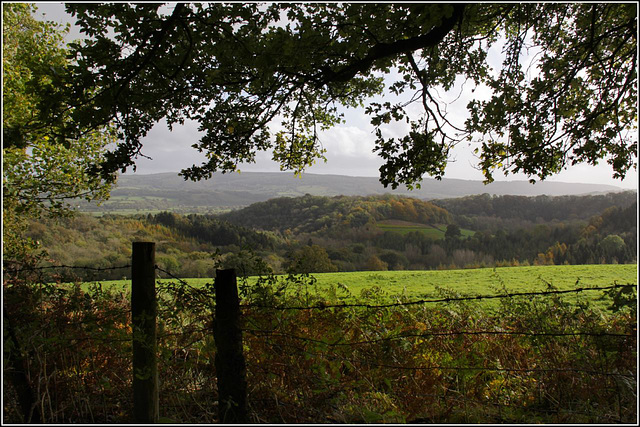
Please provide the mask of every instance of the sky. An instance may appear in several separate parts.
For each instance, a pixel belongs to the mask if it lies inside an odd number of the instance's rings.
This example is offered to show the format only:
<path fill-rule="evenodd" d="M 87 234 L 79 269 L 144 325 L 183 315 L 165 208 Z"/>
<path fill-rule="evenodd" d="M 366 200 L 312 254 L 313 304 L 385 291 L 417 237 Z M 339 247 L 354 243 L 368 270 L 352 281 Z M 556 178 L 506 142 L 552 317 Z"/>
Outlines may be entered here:
<path fill-rule="evenodd" d="M 344 109 L 345 123 L 320 133 L 320 140 L 324 149 L 327 163 L 320 161 L 306 170 L 307 173 L 378 177 L 382 159 L 373 152 L 375 137 L 369 117 L 364 114 L 364 109 Z M 140 158 L 136 161 L 136 174 L 147 174 L 165 172 L 177 172 L 194 164 L 198 165 L 207 159 L 190 146 L 200 138 L 196 123 L 186 121 L 184 126 L 175 125 L 171 132 L 164 123 L 158 123 L 142 141 L 143 145 L 142 153 L 152 159 Z M 548 179 L 548 181 L 605 184 L 612 185 L 627 189 L 638 189 L 638 170 L 630 170 L 624 180 L 614 179 L 612 169 L 604 159 L 596 166 L 583 164 L 572 166 Z M 444 177 L 449 178 L 476 180 L 483 180 L 484 176 L 477 167 L 478 162 L 473 153 L 474 146 L 462 141 L 453 149 Z M 270 152 L 258 152 L 255 164 L 240 164 L 239 169 L 244 172 L 279 172 L 279 165 L 271 159 Z M 63 23 L 72 22 L 72 18 L 64 11 L 63 3 L 55 2 L 36 3 L 39 12 L 45 12 L 45 19 Z M 455 117 L 457 123 L 463 123 L 466 112 L 466 106 L 472 96 L 476 98 L 482 96 L 482 90 L 477 90 L 472 94 L 467 90 L 453 103 L 447 106 L 451 117 Z M 512 174 L 505 176 L 498 172 L 493 175 L 497 181 L 506 180 L 528 180 L 524 174 Z M 402 124 L 389 126 L 387 132 L 400 136 L 404 135 Z M 72 27 L 66 40 L 70 41 L 81 37 L 80 33 Z M 452 100 L 460 94 L 454 89 L 453 93 L 441 95 Z M 490 51 L 489 57 L 494 59 L 498 65 L 499 58 L 497 54 Z M 134 173 L 131 169 L 126 173 Z"/>

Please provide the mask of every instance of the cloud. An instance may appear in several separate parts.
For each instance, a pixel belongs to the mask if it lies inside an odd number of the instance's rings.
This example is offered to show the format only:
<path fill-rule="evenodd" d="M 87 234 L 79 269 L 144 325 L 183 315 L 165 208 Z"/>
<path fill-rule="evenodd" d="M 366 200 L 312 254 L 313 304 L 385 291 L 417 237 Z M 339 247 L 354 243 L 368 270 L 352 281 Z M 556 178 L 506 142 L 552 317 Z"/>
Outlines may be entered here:
<path fill-rule="evenodd" d="M 154 126 L 147 136 L 141 140 L 143 147 L 141 151 L 144 156 L 150 157 L 150 159 L 141 156 L 136 161 L 136 173 L 147 174 L 165 172 L 177 172 L 194 164 L 198 165 L 206 160 L 206 156 L 192 147 L 200 138 L 197 123 L 193 121 L 185 121 L 185 125 L 176 125 L 171 132 L 164 120 Z"/>
<path fill-rule="evenodd" d="M 308 171 L 312 173 L 327 173 L 360 176 L 377 176 L 382 160 L 372 152 L 374 145 L 373 128 L 362 109 L 344 109 L 346 125 L 339 126 L 323 133 L 321 137 L 328 162 L 315 164 Z M 138 173 L 177 172 L 182 169 L 206 160 L 205 155 L 190 147 L 200 139 L 195 122 L 188 122 L 183 126 L 175 126 L 173 133 L 168 130 L 165 123 L 158 123 L 143 141 L 143 153 L 154 160 L 149 160 L 141 157 L 137 159 Z M 624 181 L 612 179 L 612 168 L 603 160 L 597 166 L 581 165 L 572 166 L 548 180 L 553 181 L 603 183 L 634 189 L 638 188 L 638 170 L 631 170 Z M 449 178 L 472 179 L 483 179 L 482 174 L 473 167 L 478 163 L 472 152 L 475 147 L 461 142 L 452 152 L 453 161 L 448 164 L 445 176 Z M 446 106 L 449 118 L 459 125 L 467 115 L 466 106 L 471 99 L 488 99 L 489 89 L 481 87 L 471 93 L 471 81 L 457 100 Z M 62 2 L 36 3 L 39 9 L 38 18 L 46 13 L 45 19 L 71 24 L 67 41 L 83 37 L 74 25 L 74 19 L 66 13 Z M 271 160 L 271 153 L 259 152 L 256 156 L 256 164 L 241 165 L 241 170 L 266 171 L 278 171 L 280 166 Z M 488 62 L 496 71 L 501 67 L 503 42 L 499 41 L 489 51 Z M 385 137 L 400 137 L 405 135 L 408 128 L 407 124 L 398 123 L 385 127 Z M 445 101 L 452 102 L 460 92 L 455 88 L 450 94 L 439 91 Z M 373 98 L 375 102 L 398 101 L 388 94 Z M 504 177 L 496 175 L 496 180 L 527 179 L 521 175 L 511 175 Z M 422 112 L 411 106 L 412 117 L 416 118 Z M 397 74 L 390 73 L 388 79 L 398 78 Z"/>

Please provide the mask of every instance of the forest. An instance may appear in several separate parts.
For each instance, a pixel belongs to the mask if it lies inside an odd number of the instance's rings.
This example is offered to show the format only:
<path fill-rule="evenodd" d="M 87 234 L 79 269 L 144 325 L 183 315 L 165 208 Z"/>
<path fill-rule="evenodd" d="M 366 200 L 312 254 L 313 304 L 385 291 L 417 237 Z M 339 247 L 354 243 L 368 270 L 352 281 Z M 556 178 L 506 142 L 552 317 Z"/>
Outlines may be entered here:
<path fill-rule="evenodd" d="M 460 148 L 467 151 L 486 185 L 503 176 L 525 176 L 528 183 L 543 182 L 576 165 L 605 167 L 613 180 L 634 177 L 637 165 L 637 5 L 630 3 L 64 3 L 67 19 L 79 30 L 80 38 L 70 42 L 69 25 L 46 20 L 32 4 L 7 2 L 3 7 L 3 423 L 153 424 L 158 423 L 615 423 L 637 425 L 637 191 L 565 197 L 472 196 L 446 200 L 425 200 L 407 195 L 309 195 L 294 193 L 206 199 L 243 208 L 229 212 L 167 212 L 176 205 L 161 195 L 114 194 L 114 207 L 129 210 L 97 216 L 73 212 L 80 204 L 107 202 L 119 179 L 168 145 L 187 141 L 203 157 L 180 165 L 181 147 L 169 163 L 189 185 L 270 157 L 281 169 L 299 176 L 318 161 L 327 161 L 324 134 L 345 124 L 371 134 L 369 149 L 381 160 L 376 183 L 392 189 L 419 189 L 426 176 L 441 181 Z M 424 280 L 416 284 L 418 295 L 389 287 L 410 270 L 450 275 L 454 282 Z M 335 279 L 322 287 L 311 273 L 341 272 L 366 278 L 357 295 Z M 590 264 L 561 286 L 540 274 L 526 290 L 518 277 L 575 268 L 568 264 Z M 195 130 L 189 137 L 155 138 L 151 131 L 158 124 Z M 484 273 L 478 292 L 460 290 L 464 273 Z M 166 195 L 196 205 L 203 197 L 180 192 L 182 184 Z M 160 210 L 136 212 L 142 199 Z M 344 112 L 356 108 L 365 125 Z M 597 284 L 582 276 L 601 275 Z M 497 270 L 513 272 L 508 281 Z M 452 106 L 451 94 L 464 105 Z"/>
<path fill-rule="evenodd" d="M 561 289 L 543 281 L 546 289 L 518 298 L 523 283 L 500 283 L 500 276 L 494 269 L 491 283 L 476 296 L 437 283 L 431 300 L 421 301 L 393 292 L 382 278 L 351 295 L 344 285 L 333 281 L 319 292 L 312 273 L 362 270 L 378 276 L 381 270 L 443 269 L 533 265 L 637 263 L 637 192 L 586 196 L 550 197 L 477 196 L 428 202 L 403 196 L 355 196 L 278 198 L 219 215 L 170 213 L 92 216 L 85 213 L 57 219 L 30 220 L 27 234 L 40 253 L 38 267 L 6 278 L 7 354 L 8 366 L 28 366 L 26 378 L 8 369 L 4 416 L 9 421 L 129 423 L 132 419 L 132 318 L 129 288 L 132 241 L 156 241 L 158 318 L 157 353 L 160 410 L 158 420 L 167 423 L 209 423 L 224 420 L 219 401 L 218 337 L 211 330 L 217 319 L 213 306 L 218 297 L 212 282 L 217 268 L 234 268 L 239 276 L 238 292 L 241 298 L 243 358 L 246 362 L 247 400 L 246 419 L 256 423 L 530 423 L 630 422 L 635 418 L 636 296 L 634 283 L 607 283 L 604 287 Z M 108 279 L 126 279 L 124 288 L 101 283 Z M 206 278 L 193 285 L 179 278 Z M 492 305 L 482 304 L 481 295 L 496 302 Z M 44 403 L 31 403 L 30 393 Z M 560 294 L 575 294 L 572 300 Z"/>
<path fill-rule="evenodd" d="M 235 267 L 247 274 L 252 273 L 248 260 L 258 256 L 277 273 L 314 273 L 340 271 L 444 269 L 529 265 L 630 263 L 637 262 L 637 192 L 622 192 L 599 195 L 551 197 L 498 196 L 482 195 L 428 202 L 404 196 L 312 196 L 276 198 L 222 214 L 180 214 L 167 212 L 132 215 L 107 214 L 100 217 L 79 214 L 71 218 L 34 220 L 29 224 L 28 237 L 38 244 L 50 264 L 76 266 L 111 267 L 128 264 L 132 241 L 157 241 L 158 265 L 178 277 L 212 277 L 216 268 Z M 101 279 L 121 279 L 117 272 L 103 272 Z"/>

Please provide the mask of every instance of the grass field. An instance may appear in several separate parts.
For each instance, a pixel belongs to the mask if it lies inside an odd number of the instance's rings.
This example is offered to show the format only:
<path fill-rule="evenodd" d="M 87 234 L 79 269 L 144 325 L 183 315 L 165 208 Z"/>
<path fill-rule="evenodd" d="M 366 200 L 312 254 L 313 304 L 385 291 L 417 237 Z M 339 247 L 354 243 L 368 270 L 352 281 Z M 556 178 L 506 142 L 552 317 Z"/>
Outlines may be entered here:
<path fill-rule="evenodd" d="M 544 291 L 549 283 L 561 290 L 575 289 L 577 287 L 599 287 L 614 284 L 637 284 L 637 265 L 588 265 L 534 266 L 452 270 L 408 271 L 379 271 L 328 273 L 319 273 L 311 275 L 316 279 L 317 291 L 324 292 L 334 285 L 340 284 L 347 289 L 350 295 L 342 290 L 338 290 L 338 296 L 351 301 L 356 300 L 364 290 L 377 286 L 383 291 L 386 300 L 395 301 L 397 296 L 404 296 L 410 299 L 432 298 L 439 295 L 437 288 L 443 288 L 451 290 L 462 295 L 491 295 L 499 293 L 503 285 L 508 291 L 517 292 Z M 104 281 L 102 284 L 126 289 L 130 287 L 130 281 Z M 213 279 L 183 279 L 193 286 L 201 286 Z M 582 294 L 594 300 L 603 294 L 599 291 L 589 291 Z M 493 304 L 495 300 L 484 300 L 483 303 Z M 567 298 L 574 299 L 574 294 L 568 294 Z M 158 281 L 168 281 L 160 276 Z M 250 282 L 256 278 L 249 278 Z"/>
<path fill-rule="evenodd" d="M 386 221 L 381 221 L 376 224 L 377 228 L 383 231 L 390 231 L 404 235 L 411 232 L 420 232 L 433 239 L 443 239 L 447 228 L 445 225 L 430 225 L 393 220 L 388 220 Z M 473 236 L 474 231 L 465 229 L 461 229 L 461 233 L 463 237 Z"/>

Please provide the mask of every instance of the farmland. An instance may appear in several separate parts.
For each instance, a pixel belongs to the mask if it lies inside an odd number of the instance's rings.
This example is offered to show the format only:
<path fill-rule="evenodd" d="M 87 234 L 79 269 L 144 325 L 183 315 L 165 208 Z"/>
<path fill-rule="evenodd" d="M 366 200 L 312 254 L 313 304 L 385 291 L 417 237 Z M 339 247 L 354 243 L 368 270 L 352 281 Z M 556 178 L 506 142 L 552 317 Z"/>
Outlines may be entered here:
<path fill-rule="evenodd" d="M 405 235 L 411 232 L 419 232 L 425 234 L 426 236 L 435 240 L 445 238 L 446 225 L 430 225 L 415 223 L 407 221 L 395 220 L 387 220 L 385 221 L 381 221 L 376 224 L 377 228 L 383 231 L 389 231 L 397 233 L 401 235 Z M 464 237 L 473 236 L 474 232 L 472 230 L 462 229 L 460 234 Z"/>
<path fill-rule="evenodd" d="M 379 286 L 391 295 L 403 294 L 414 297 L 432 296 L 437 287 L 447 288 L 461 294 L 481 294 L 490 293 L 503 284 L 509 291 L 520 292 L 545 290 L 547 282 L 561 289 L 571 289 L 579 279 L 580 287 L 599 286 L 606 286 L 616 281 L 620 283 L 637 283 L 637 267 L 633 265 L 583 265 L 579 266 L 545 266 L 507 267 L 455 270 L 409 271 L 389 271 L 346 273 L 324 273 L 313 275 L 317 278 L 319 286 L 342 282 L 352 293 L 357 294 L 366 287 Z"/>
<path fill-rule="evenodd" d="M 637 284 L 637 266 L 629 264 L 622 265 L 533 266 L 446 270 L 412 271 L 379 271 L 357 272 L 316 273 L 311 276 L 315 279 L 315 287 L 311 292 L 327 293 L 333 286 L 338 287 L 337 295 L 340 299 L 353 302 L 365 291 L 375 288 L 379 288 L 385 301 L 390 302 L 400 297 L 411 299 L 437 297 L 443 289 L 462 295 L 492 295 L 502 292 L 503 288 L 509 292 L 544 292 L 549 284 L 560 290 L 608 286 L 614 284 Z M 125 289 L 130 288 L 130 280 L 102 281 L 103 286 Z M 191 278 L 183 280 L 193 286 L 199 287 L 214 280 L 210 278 Z M 172 280 L 160 272 L 158 278 L 159 283 Z M 601 292 L 594 291 L 585 296 L 595 298 L 600 296 Z M 255 283 L 256 277 L 249 277 L 247 283 Z"/>
<path fill-rule="evenodd" d="M 574 305 L 576 294 L 504 298 L 489 300 L 387 306 L 383 304 L 459 295 L 493 295 L 505 292 L 543 292 L 552 283 L 559 290 L 637 283 L 637 265 L 621 265 L 536 266 L 454 270 L 409 271 L 381 271 L 315 274 L 289 282 L 285 275 L 261 290 L 255 275 L 238 284 L 245 299 L 242 314 L 244 325 L 243 345 L 255 416 L 266 422 L 435 422 L 474 423 L 489 422 L 590 423 L 604 420 L 625 422 L 636 414 L 631 386 L 623 382 L 635 373 L 635 312 L 627 306 L 618 313 L 609 309 L 610 302 L 599 301 L 601 291 L 578 293 L 591 304 Z M 215 404 L 214 344 L 209 329 L 214 295 L 210 279 L 182 279 L 194 287 L 188 287 L 158 271 L 160 350 L 162 358 L 161 416 L 179 423 L 215 419 L 201 410 Z M 85 294 L 70 293 L 57 304 L 69 304 L 68 310 L 89 302 L 93 308 L 106 303 L 112 321 L 101 323 L 90 351 L 108 353 L 112 363 L 125 363 L 128 352 L 126 329 L 130 280 L 102 282 L 103 291 L 84 283 Z M 114 395 L 122 396 L 130 386 L 117 378 L 128 365 L 102 372 L 102 380 L 114 385 Z M 323 309 L 323 303 L 359 302 L 367 306 Z M 619 402 L 612 391 L 618 382 L 622 383 Z M 306 310 L 279 310 L 278 307 L 314 307 Z M 198 407 L 192 404 L 194 388 L 199 395 Z M 83 347 L 77 347 L 74 354 L 88 351 Z M 290 285 L 283 293 L 280 284 Z M 126 414 L 117 419 L 127 421 Z"/>

